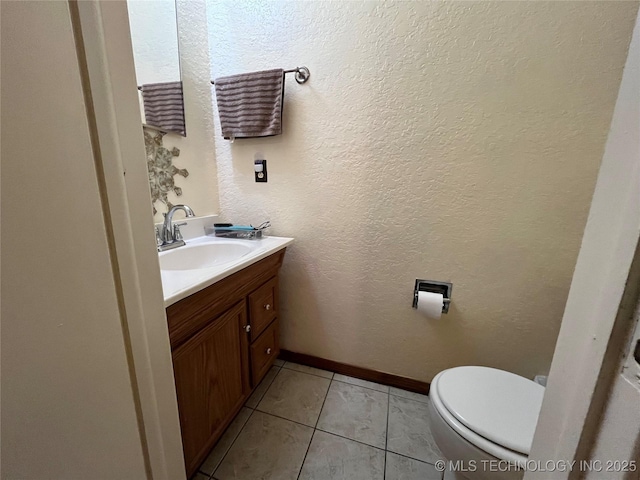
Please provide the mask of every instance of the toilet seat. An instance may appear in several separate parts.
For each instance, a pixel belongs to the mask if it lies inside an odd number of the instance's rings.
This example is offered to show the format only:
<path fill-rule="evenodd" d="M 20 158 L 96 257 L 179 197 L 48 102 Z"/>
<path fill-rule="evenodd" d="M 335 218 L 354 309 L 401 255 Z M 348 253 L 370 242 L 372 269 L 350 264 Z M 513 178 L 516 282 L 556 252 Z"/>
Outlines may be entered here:
<path fill-rule="evenodd" d="M 544 393 L 544 387 L 517 375 L 490 367 L 455 367 L 439 373 L 431 384 L 430 397 L 438 413 L 453 430 L 472 444 L 495 457 L 523 466 L 527 461 Z"/>

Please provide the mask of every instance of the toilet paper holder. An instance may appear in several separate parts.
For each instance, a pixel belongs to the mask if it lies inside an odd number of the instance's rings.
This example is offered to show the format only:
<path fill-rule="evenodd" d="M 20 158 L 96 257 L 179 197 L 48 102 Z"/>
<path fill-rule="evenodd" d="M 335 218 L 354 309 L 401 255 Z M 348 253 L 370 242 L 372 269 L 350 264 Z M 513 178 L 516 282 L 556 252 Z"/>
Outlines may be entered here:
<path fill-rule="evenodd" d="M 428 292 L 443 294 L 443 307 L 442 312 L 447 314 L 451 300 L 452 284 L 453 283 L 428 280 L 416 279 L 414 290 L 414 295 L 412 307 L 417 309 L 418 299 L 418 292 L 423 291 Z"/>

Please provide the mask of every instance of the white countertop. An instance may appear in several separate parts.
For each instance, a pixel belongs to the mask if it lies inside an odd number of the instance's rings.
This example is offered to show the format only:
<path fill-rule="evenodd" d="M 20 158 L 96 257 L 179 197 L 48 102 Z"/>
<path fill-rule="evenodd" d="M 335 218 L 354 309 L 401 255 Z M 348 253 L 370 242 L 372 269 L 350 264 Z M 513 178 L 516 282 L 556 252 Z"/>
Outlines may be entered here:
<path fill-rule="evenodd" d="M 192 294 L 197 292 L 282 249 L 294 242 L 294 238 L 267 236 L 259 240 L 224 239 L 206 236 L 186 240 L 187 245 L 183 247 L 178 247 L 175 251 L 194 245 L 206 244 L 218 242 L 245 244 L 250 247 L 251 251 L 239 259 L 226 263 L 205 268 L 185 270 L 161 270 L 165 308 Z M 172 254 L 172 250 L 159 253 L 159 257 Z"/>

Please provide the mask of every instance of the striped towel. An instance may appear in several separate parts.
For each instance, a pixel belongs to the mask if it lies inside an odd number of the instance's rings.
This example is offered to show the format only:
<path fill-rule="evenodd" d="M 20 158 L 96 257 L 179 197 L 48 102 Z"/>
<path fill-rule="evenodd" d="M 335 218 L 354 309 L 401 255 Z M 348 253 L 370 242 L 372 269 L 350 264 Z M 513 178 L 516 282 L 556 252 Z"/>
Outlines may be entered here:
<path fill-rule="evenodd" d="M 215 79 L 215 89 L 222 134 L 225 139 L 272 136 L 282 134 L 282 114 L 284 90 L 284 71 L 280 69 L 269 70 L 236 75 Z"/>
<path fill-rule="evenodd" d="M 147 84 L 142 85 L 141 89 L 142 93 L 145 115 L 145 121 L 148 125 L 157 127 L 163 130 L 179 133 L 186 136 L 184 113 L 182 81 L 176 82 L 170 82 Z"/>

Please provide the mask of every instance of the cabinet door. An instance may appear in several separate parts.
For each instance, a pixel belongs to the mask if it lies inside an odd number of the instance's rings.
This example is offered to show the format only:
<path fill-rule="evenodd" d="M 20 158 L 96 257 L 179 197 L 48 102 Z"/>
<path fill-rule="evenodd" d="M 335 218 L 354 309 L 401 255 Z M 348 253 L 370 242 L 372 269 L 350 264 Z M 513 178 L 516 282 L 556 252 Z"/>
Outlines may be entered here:
<path fill-rule="evenodd" d="M 189 477 L 197 467 L 249 394 L 248 361 L 248 344 L 246 332 L 243 328 L 246 324 L 246 307 L 244 300 L 213 320 L 204 328 L 174 352 L 173 362 L 186 468 Z"/>

